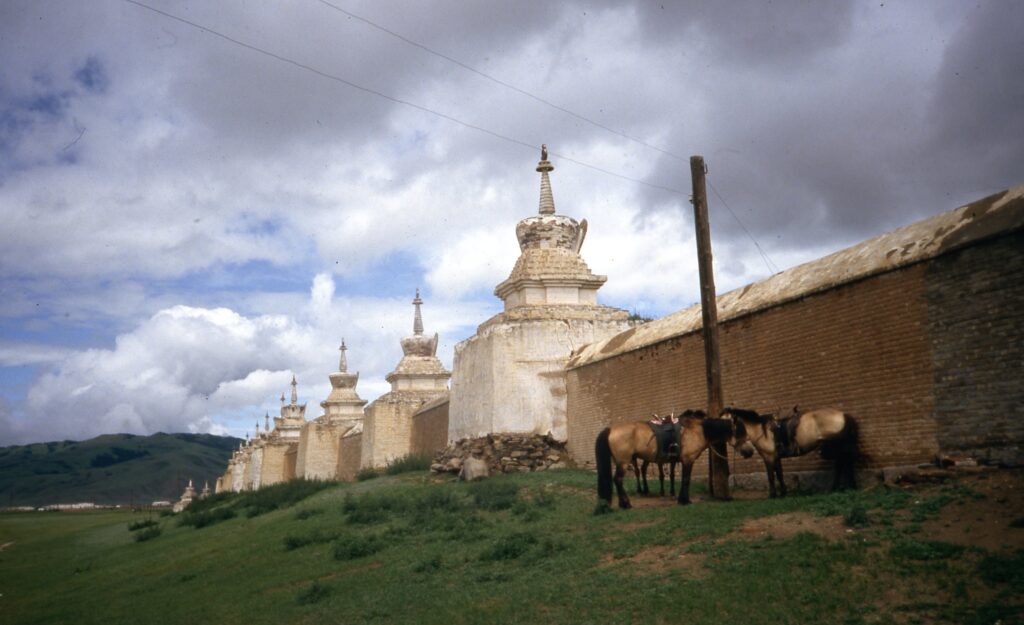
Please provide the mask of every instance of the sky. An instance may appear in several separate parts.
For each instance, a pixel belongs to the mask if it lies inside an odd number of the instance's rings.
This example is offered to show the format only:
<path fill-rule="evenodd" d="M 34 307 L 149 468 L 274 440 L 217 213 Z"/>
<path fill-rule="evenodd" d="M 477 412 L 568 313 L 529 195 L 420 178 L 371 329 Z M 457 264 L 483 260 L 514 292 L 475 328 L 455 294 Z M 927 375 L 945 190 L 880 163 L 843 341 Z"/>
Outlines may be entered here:
<path fill-rule="evenodd" d="M 688 157 L 706 157 L 717 287 L 726 291 L 1024 181 L 1024 3 L 947 1 L 826 3 L 795 1 L 668 2 L 258 1 L 5 0 L 0 12 L 0 445 L 90 437 L 104 433 L 209 432 L 242 436 L 266 413 L 275 414 L 294 374 L 309 419 L 320 414 L 343 337 L 360 396 L 371 401 L 389 389 L 384 377 L 401 359 L 400 339 L 412 333 L 414 293 L 422 290 L 425 331 L 441 335 L 438 356 L 450 369 L 454 346 L 502 308 L 492 289 L 508 276 L 518 254 L 514 224 L 537 212 L 539 145 L 549 145 L 556 211 L 590 223 L 582 255 L 594 273 L 609 276 L 598 301 L 655 319 L 699 300 Z"/>

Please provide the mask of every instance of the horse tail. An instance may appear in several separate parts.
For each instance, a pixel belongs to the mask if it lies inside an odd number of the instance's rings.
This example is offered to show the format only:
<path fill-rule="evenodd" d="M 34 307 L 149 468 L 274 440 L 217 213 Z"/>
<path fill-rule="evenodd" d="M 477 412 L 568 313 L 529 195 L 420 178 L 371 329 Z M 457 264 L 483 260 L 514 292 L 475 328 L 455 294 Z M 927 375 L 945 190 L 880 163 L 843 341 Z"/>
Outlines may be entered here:
<path fill-rule="evenodd" d="M 844 450 L 854 464 L 866 462 L 866 457 L 860 449 L 859 425 L 856 419 L 847 413 L 844 413 L 845 420 L 844 433 Z"/>
<path fill-rule="evenodd" d="M 612 495 L 612 472 L 611 463 L 612 459 L 609 441 L 610 428 L 605 428 L 597 437 L 595 445 L 595 458 L 597 466 L 598 481 L 597 486 L 598 498 L 607 502 L 610 506 Z"/>

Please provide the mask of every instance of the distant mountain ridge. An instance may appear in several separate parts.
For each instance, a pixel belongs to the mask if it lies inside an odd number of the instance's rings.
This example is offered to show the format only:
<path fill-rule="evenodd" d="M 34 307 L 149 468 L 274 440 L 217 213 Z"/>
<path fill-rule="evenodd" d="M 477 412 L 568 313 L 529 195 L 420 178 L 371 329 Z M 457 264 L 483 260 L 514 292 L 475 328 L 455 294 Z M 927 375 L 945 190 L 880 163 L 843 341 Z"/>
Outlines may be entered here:
<path fill-rule="evenodd" d="M 69 440 L 0 448 L 0 507 L 85 502 L 101 504 L 148 504 L 155 500 L 175 500 L 191 478 L 198 493 L 207 481 L 212 491 L 218 476 L 222 475 L 233 450 L 238 448 L 241 439 L 205 434 L 172 434 L 158 433 L 152 435 L 110 434 L 79 442 Z"/>

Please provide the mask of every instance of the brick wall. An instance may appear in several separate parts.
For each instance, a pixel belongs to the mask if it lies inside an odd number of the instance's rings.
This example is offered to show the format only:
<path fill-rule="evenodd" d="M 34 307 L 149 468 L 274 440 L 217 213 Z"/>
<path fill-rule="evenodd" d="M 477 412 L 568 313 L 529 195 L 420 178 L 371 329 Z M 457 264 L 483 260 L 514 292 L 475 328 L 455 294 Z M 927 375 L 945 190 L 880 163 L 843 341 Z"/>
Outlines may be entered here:
<path fill-rule="evenodd" d="M 410 445 L 410 453 L 417 454 L 433 453 L 444 449 L 447 445 L 449 417 L 449 402 L 446 397 L 428 404 L 412 416 L 412 429 Z"/>
<path fill-rule="evenodd" d="M 338 461 L 336 472 L 338 480 L 354 481 L 361 465 L 361 453 L 363 442 L 363 438 L 362 434 L 348 436 L 343 438 L 340 443 Z"/>
<path fill-rule="evenodd" d="M 869 467 L 898 466 L 931 461 L 940 449 L 976 449 L 998 446 L 1019 451 L 1024 434 L 1021 364 L 1024 354 L 1021 344 L 1024 245 L 1017 234 L 988 240 L 959 251 L 725 322 L 720 329 L 724 399 L 727 404 L 761 410 L 834 406 L 853 414 L 861 425 L 861 447 Z M 592 463 L 595 437 L 606 425 L 705 405 L 702 337 L 697 331 L 568 371 L 569 409 L 569 450 L 579 462 Z M 826 468 L 815 454 L 787 461 L 786 470 L 800 471 Z M 763 465 L 756 459 L 734 461 L 733 473 L 763 472 Z M 706 472 L 706 462 L 702 458 L 696 470 Z"/>
<path fill-rule="evenodd" d="M 950 454 L 963 454 L 994 462 L 1024 465 L 1024 392 L 1024 260 L 1024 234 L 1018 232 L 986 244 L 963 249 L 938 258 L 929 265 L 925 277 L 925 296 L 928 306 L 928 327 L 932 340 L 933 379 L 935 390 L 935 413 L 940 447 Z"/>

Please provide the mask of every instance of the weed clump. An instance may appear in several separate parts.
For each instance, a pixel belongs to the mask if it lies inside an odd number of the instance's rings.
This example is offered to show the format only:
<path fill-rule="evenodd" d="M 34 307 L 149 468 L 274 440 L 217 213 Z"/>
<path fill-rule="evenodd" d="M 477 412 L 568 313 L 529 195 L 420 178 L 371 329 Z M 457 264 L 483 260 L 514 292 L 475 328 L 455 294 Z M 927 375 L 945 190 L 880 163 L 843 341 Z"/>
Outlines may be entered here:
<path fill-rule="evenodd" d="M 318 544 L 330 542 L 337 538 L 337 533 L 321 530 L 317 530 L 309 533 L 296 535 L 288 535 L 283 539 L 285 550 L 290 551 L 312 544 Z"/>
<path fill-rule="evenodd" d="M 293 479 L 287 482 L 262 487 L 258 490 L 246 493 L 240 498 L 236 505 L 246 508 L 246 516 L 250 518 L 282 508 L 287 508 L 326 488 L 333 486 L 332 483 L 320 480 Z"/>
<path fill-rule="evenodd" d="M 1019 550 L 1010 555 L 996 554 L 988 555 L 979 562 L 977 569 L 980 577 L 987 585 L 1010 584 L 1015 592 L 1024 592 L 1024 550 Z"/>
<path fill-rule="evenodd" d="M 966 549 L 962 546 L 941 541 L 905 539 L 897 542 L 890 548 L 890 554 L 894 559 L 901 560 L 930 561 L 942 560 L 958 556 Z"/>
<path fill-rule="evenodd" d="M 360 482 L 380 477 L 380 473 L 374 468 L 367 467 L 359 470 L 356 475 L 356 480 Z"/>
<path fill-rule="evenodd" d="M 342 538 L 335 544 L 334 553 L 334 559 L 343 561 L 352 560 L 369 556 L 383 550 L 387 546 L 381 537 L 373 535 L 367 536 L 353 535 Z"/>
<path fill-rule="evenodd" d="M 870 518 L 867 509 L 863 506 L 858 505 L 850 509 L 843 518 L 844 525 L 851 528 L 862 528 L 868 526 L 870 523 Z"/>
<path fill-rule="evenodd" d="M 160 536 L 162 532 L 161 528 L 157 526 L 151 526 L 133 535 L 136 542 L 144 542 Z"/>
<path fill-rule="evenodd" d="M 132 532 L 149 527 L 158 526 L 158 521 L 151 519 L 147 519 L 134 522 L 128 525 L 128 530 Z"/>
<path fill-rule="evenodd" d="M 501 561 L 517 559 L 529 551 L 538 541 L 533 535 L 525 533 L 515 533 L 501 538 L 479 556 L 481 561 Z"/>
<path fill-rule="evenodd" d="M 236 516 L 234 509 L 227 507 L 223 507 L 207 511 L 195 512 L 188 510 L 182 515 L 178 522 L 178 526 L 191 526 L 198 529 L 230 519 Z"/>
<path fill-rule="evenodd" d="M 330 588 L 315 581 L 300 591 L 296 597 L 296 603 L 300 605 L 307 605 L 316 603 L 327 597 L 330 593 Z"/>
<path fill-rule="evenodd" d="M 309 508 L 298 511 L 295 515 L 295 520 L 305 520 L 312 517 L 316 515 L 322 514 L 325 510 L 319 508 L 315 509 L 307 509 Z"/>
<path fill-rule="evenodd" d="M 396 459 L 388 463 L 384 470 L 385 474 L 390 475 L 397 475 L 405 473 L 425 471 L 429 470 L 432 462 L 432 456 L 429 454 L 410 454 Z"/>
<path fill-rule="evenodd" d="M 511 509 L 516 502 L 520 486 L 514 482 L 498 479 L 492 479 L 479 482 L 475 482 L 470 485 L 469 491 L 476 505 L 481 509 L 494 511 Z"/>

